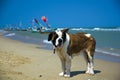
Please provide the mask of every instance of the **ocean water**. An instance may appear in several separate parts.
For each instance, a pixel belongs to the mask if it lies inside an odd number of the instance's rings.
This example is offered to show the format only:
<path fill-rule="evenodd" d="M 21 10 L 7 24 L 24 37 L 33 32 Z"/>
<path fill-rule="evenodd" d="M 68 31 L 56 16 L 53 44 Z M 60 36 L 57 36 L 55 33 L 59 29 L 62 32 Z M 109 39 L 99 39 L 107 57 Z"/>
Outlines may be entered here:
<path fill-rule="evenodd" d="M 92 35 L 96 40 L 96 52 L 105 54 L 106 57 L 108 55 L 115 56 L 119 57 L 119 62 L 120 60 L 120 41 L 119 43 L 120 39 L 120 28 L 104 28 L 106 29 L 102 28 L 103 29 L 99 28 L 87 29 L 81 29 L 83 28 L 75 29 L 75 28 L 70 31 L 74 33 L 81 32 L 86 32 L 92 34 Z"/>
<path fill-rule="evenodd" d="M 120 56 L 120 41 L 119 43 L 120 39 L 120 30 L 119 29 L 117 30 L 111 30 L 113 29 L 109 30 L 111 29 L 106 30 L 108 29 L 104 30 L 100 30 L 96 29 L 98 30 L 80 30 L 76 31 L 75 29 L 75 33 L 80 32 L 86 32 L 91 34 L 96 40 L 96 52 L 101 52 L 107 54 L 113 55 L 116 56 Z"/>
<path fill-rule="evenodd" d="M 95 56 L 96 58 L 105 59 L 107 58 L 108 61 L 108 59 L 113 61 L 120 62 L 120 28 L 71 28 L 69 31 L 69 33 L 73 33 L 74 34 L 79 32 L 83 32 L 90 33 L 96 40 L 96 54 L 97 52 L 99 56 Z M 48 34 L 33 33 L 28 31 L 8 31 L 10 32 L 6 31 L 0 31 L 1 32 L 3 32 L 3 36 L 13 39 L 21 41 L 26 43 L 35 44 L 42 46 L 42 47 L 39 48 L 48 49 L 52 50 L 53 48 L 51 42 L 49 42 L 47 41 L 48 35 Z"/>

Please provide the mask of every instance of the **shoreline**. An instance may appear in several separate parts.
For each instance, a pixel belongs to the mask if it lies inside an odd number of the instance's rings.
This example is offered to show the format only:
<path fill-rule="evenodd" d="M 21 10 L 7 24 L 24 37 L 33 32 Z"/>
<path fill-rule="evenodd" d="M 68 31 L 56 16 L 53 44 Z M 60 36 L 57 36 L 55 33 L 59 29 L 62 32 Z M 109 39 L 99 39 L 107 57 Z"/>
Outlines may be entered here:
<path fill-rule="evenodd" d="M 120 63 L 120 57 L 118 56 L 111 55 L 98 52 L 95 52 L 95 58 L 98 59 L 107 61 L 111 62 L 115 62 Z"/>
<path fill-rule="evenodd" d="M 69 78 L 59 77 L 58 75 L 60 71 L 61 73 L 61 66 L 60 61 L 57 55 L 55 54 L 53 54 L 52 50 L 49 50 L 41 49 L 42 46 L 34 44 L 29 44 L 21 42 L 16 40 L 12 40 L 8 38 L 6 38 L 1 35 L 0 36 L 0 46 L 1 44 L 0 51 L 0 80 L 64 80 L 68 79 L 73 80 L 110 80 L 118 80 L 120 79 L 119 75 L 120 71 L 119 72 L 120 64 L 120 63 L 107 61 L 103 60 L 97 59 L 94 60 L 94 68 L 95 74 L 96 75 L 92 76 L 85 74 L 86 66 L 85 62 L 83 57 L 79 56 L 74 57 L 72 61 L 71 72 L 71 77 Z"/>
<path fill-rule="evenodd" d="M 16 35 L 18 36 L 14 35 L 16 36 L 12 36 L 8 37 L 10 36 L 6 37 L 8 36 L 2 36 L 9 39 L 10 39 L 19 41 L 25 43 L 29 44 L 33 44 L 38 45 L 38 43 L 41 47 L 41 49 L 50 50 L 51 50 L 53 49 L 49 47 L 53 46 L 51 44 L 47 44 L 39 41 L 39 39 L 34 39 L 27 37 L 28 38 L 23 37 Z M 120 64 L 120 56 L 111 55 L 109 54 L 105 54 L 101 52 L 95 52 L 95 58 L 98 59 L 109 61 L 114 62 L 119 62 Z"/>

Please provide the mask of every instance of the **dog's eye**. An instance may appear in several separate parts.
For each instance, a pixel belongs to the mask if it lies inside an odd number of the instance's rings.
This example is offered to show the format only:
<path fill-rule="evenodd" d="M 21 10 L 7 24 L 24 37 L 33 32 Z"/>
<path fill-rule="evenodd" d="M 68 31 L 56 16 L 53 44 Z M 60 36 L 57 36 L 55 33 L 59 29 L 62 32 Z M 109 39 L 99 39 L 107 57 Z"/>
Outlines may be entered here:
<path fill-rule="evenodd" d="M 57 33 L 54 38 L 57 39 L 55 38 L 59 38 L 58 37 Z"/>
<path fill-rule="evenodd" d="M 63 41 L 67 40 L 66 39 L 66 34 L 64 32 L 62 36 Z"/>

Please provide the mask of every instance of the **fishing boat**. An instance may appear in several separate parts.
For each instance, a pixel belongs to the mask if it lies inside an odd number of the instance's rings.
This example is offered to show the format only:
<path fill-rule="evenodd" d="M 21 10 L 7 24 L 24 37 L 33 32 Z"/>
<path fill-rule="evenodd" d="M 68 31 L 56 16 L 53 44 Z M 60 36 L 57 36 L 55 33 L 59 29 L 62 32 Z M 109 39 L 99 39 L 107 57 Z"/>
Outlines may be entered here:
<path fill-rule="evenodd" d="M 42 29 L 39 31 L 41 34 L 48 33 L 52 32 L 54 30 L 47 28 L 43 29 Z"/>
<path fill-rule="evenodd" d="M 41 19 L 46 23 L 47 27 L 43 26 L 36 18 L 34 19 L 37 24 L 38 24 L 40 28 L 39 27 L 39 32 L 43 34 L 44 33 L 49 33 L 53 31 L 55 29 L 52 29 L 50 25 L 49 25 L 47 20 L 45 16 L 42 16 Z"/>
<path fill-rule="evenodd" d="M 35 26 L 31 28 L 31 31 L 34 32 L 32 33 L 39 32 L 36 27 L 37 26 Z"/>

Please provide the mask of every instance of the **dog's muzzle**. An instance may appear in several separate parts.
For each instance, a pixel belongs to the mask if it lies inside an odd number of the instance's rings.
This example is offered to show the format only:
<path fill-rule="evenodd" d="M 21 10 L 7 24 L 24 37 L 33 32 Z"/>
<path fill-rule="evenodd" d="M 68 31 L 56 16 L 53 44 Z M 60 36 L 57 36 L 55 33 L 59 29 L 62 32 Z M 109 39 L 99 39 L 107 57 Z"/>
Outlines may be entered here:
<path fill-rule="evenodd" d="M 56 47 L 61 48 L 61 47 L 63 43 L 63 39 L 59 38 L 61 39 L 58 39 L 58 45 L 57 43 Z"/>

